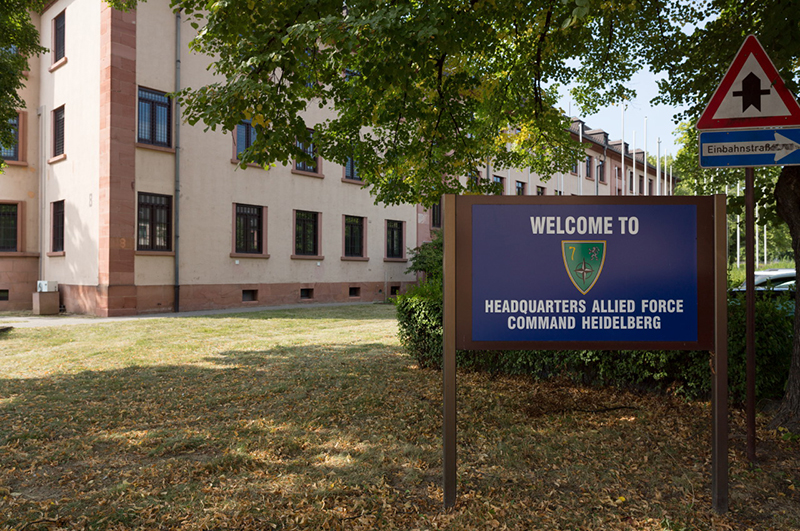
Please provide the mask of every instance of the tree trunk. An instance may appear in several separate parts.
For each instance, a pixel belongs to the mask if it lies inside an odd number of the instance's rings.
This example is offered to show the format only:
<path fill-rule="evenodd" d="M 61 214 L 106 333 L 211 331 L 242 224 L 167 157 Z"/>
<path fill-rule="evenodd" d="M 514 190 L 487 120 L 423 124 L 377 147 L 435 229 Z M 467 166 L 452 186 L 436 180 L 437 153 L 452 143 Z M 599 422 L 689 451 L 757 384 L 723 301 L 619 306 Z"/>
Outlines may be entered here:
<path fill-rule="evenodd" d="M 800 314 L 797 310 L 800 305 L 800 290 L 795 290 L 794 336 L 792 350 L 792 356 L 786 392 L 777 413 L 770 426 L 773 429 L 784 427 L 795 433 L 800 433 Z M 778 213 L 783 220 L 787 222 L 791 236 L 794 259 L 796 266 L 800 261 L 800 166 L 785 166 L 782 170 L 774 191 Z"/>

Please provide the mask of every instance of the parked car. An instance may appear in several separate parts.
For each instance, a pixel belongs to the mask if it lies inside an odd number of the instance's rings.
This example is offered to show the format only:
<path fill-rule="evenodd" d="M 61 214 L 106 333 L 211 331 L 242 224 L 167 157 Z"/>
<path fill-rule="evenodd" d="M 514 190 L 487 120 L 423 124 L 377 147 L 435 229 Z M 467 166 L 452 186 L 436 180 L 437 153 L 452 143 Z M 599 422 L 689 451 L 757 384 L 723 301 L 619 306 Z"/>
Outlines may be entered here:
<path fill-rule="evenodd" d="M 754 288 L 757 290 L 777 289 L 784 290 L 794 290 L 796 278 L 796 270 L 787 268 L 774 268 L 754 272 Z M 734 291 L 745 291 L 746 287 L 746 281 L 737 288 L 734 288 Z"/>

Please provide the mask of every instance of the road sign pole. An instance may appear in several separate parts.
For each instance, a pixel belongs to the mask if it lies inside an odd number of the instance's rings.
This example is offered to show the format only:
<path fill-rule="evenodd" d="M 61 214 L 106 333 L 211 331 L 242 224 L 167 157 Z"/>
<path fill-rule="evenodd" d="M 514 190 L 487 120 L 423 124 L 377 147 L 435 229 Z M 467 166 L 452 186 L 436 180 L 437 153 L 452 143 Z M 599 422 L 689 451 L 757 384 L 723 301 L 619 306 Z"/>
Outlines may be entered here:
<path fill-rule="evenodd" d="M 746 167 L 745 172 L 745 194 L 746 240 L 745 244 L 746 280 L 746 453 L 748 460 L 753 464 L 756 460 L 755 399 L 755 312 L 754 265 L 755 233 L 754 202 L 754 167 Z"/>

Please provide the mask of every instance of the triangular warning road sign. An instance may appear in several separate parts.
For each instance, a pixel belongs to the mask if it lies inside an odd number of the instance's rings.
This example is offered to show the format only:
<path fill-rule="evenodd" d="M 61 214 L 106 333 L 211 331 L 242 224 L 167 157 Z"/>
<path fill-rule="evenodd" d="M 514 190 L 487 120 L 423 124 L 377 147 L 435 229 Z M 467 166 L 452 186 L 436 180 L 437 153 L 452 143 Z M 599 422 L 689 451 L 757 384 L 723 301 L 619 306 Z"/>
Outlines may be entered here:
<path fill-rule="evenodd" d="M 703 130 L 784 127 L 800 125 L 800 106 L 785 85 L 772 62 L 755 36 L 749 34 L 698 121 L 696 129 Z"/>

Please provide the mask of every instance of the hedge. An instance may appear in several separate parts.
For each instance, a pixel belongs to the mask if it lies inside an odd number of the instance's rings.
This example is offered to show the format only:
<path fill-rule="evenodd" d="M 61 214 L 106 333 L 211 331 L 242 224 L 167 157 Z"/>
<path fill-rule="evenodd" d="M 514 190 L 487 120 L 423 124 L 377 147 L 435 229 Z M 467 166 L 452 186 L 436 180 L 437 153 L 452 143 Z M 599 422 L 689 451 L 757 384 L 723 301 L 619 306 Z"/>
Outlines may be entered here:
<path fill-rule="evenodd" d="M 611 385 L 641 389 L 675 392 L 691 398 L 703 398 L 709 396 L 711 383 L 709 352 L 671 351 L 458 351 L 457 363 L 460 368 L 494 373 L 523 374 L 539 379 L 560 376 L 588 384 Z M 785 295 L 759 297 L 756 306 L 757 399 L 782 398 L 790 365 L 793 334 L 794 302 Z M 441 279 L 434 274 L 431 281 L 425 282 L 396 299 L 400 341 L 421 367 L 440 369 L 442 364 L 442 328 L 443 306 Z M 731 402 L 742 403 L 745 398 L 745 306 L 743 294 L 730 292 L 728 299 L 729 335 L 729 385 Z"/>

